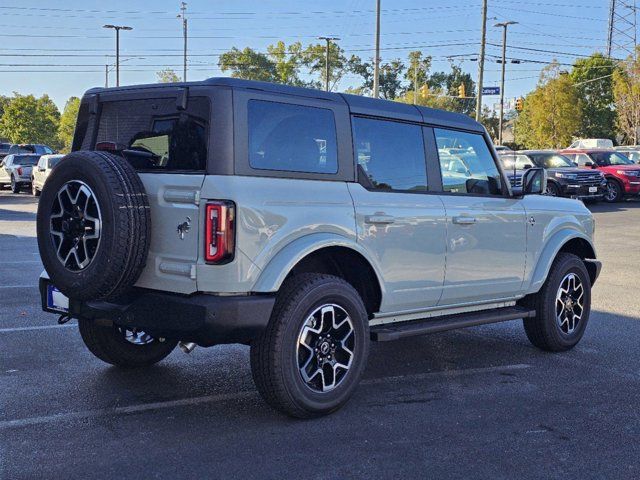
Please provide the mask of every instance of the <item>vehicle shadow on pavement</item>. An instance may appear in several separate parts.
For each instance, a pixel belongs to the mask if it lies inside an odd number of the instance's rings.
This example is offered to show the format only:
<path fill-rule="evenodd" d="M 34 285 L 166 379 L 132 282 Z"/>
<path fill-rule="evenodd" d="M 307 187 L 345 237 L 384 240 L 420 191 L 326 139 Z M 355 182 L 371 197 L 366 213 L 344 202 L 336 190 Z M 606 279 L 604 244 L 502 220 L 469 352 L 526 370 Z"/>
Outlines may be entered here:
<path fill-rule="evenodd" d="M 585 203 L 585 206 L 593 213 L 603 213 L 620 211 L 634 209 L 640 207 L 640 198 L 629 198 L 617 203 L 608 203 L 603 201 L 595 203 Z"/>
<path fill-rule="evenodd" d="M 37 216 L 36 213 L 0 208 L 0 219 L 4 221 L 35 221 Z"/>

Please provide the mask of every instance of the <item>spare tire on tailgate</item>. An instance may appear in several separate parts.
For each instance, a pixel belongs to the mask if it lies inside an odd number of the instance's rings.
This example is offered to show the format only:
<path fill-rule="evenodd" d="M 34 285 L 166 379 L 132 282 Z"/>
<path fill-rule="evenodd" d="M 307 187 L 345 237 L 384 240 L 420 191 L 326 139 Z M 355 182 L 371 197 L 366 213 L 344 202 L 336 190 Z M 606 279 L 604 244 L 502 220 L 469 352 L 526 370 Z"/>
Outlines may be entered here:
<path fill-rule="evenodd" d="M 38 245 L 43 264 L 53 284 L 64 294 L 70 298 L 81 300 L 113 299 L 121 295 L 134 285 L 144 268 L 149 248 L 151 220 L 148 199 L 143 185 L 137 173 L 124 158 L 104 152 L 78 151 L 67 155 L 54 169 L 43 187 L 39 202 L 37 217 Z"/>

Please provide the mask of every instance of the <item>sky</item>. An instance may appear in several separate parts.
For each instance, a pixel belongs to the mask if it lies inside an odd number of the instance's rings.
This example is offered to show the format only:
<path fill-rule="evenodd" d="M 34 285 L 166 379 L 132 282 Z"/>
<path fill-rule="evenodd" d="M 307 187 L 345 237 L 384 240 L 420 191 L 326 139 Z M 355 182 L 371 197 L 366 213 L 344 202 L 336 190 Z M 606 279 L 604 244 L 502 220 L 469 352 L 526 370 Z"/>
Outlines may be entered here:
<path fill-rule="evenodd" d="M 61 109 L 69 96 L 79 96 L 88 88 L 105 85 L 105 64 L 114 65 L 115 32 L 101 28 L 105 24 L 130 25 L 134 30 L 121 33 L 121 85 L 156 82 L 156 71 L 169 67 L 182 74 L 182 23 L 177 17 L 180 5 L 179 0 L 67 0 L 47 1 L 25 0 L 0 0 L 0 94 L 48 94 Z M 286 0 L 250 1 L 188 0 L 187 15 L 189 26 L 189 81 L 224 75 L 217 65 L 219 54 L 234 46 L 241 48 L 248 46 L 260 51 L 280 39 L 286 42 L 318 43 L 317 36 L 337 36 L 347 56 L 355 54 L 366 60 L 373 57 L 375 22 L 375 0 L 330 0 L 311 2 Z M 508 20 L 520 22 L 509 27 L 507 58 L 522 60 L 519 64 L 507 63 L 505 98 L 513 98 L 525 94 L 536 86 L 541 68 L 555 58 L 568 69 L 575 59 L 605 49 L 608 24 L 609 0 L 488 0 L 487 59 L 485 66 L 485 86 L 499 85 L 502 29 L 492 25 Z M 381 56 L 383 62 L 398 58 L 405 59 L 412 49 L 433 57 L 432 71 L 449 71 L 449 62 L 454 62 L 477 79 L 481 23 L 481 0 L 381 0 Z M 357 78 L 348 74 L 337 88 L 342 90 L 357 83 Z M 492 106 L 498 97 L 485 97 L 485 104 Z M 114 85 L 115 71 L 110 72 L 110 83 Z"/>

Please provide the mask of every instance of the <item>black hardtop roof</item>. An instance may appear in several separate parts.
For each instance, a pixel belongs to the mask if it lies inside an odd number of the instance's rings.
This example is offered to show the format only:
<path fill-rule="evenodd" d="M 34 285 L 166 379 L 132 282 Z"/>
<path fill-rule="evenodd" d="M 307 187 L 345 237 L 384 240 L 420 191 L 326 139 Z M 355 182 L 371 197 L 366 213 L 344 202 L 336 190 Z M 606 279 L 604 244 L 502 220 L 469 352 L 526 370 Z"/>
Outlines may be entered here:
<path fill-rule="evenodd" d="M 247 80 L 228 77 L 214 77 L 202 81 L 135 85 L 110 88 L 102 88 L 98 87 L 88 90 L 86 94 L 114 93 L 119 91 L 126 92 L 151 89 L 220 86 L 235 88 L 259 90 L 272 93 L 319 99 L 346 104 L 352 113 L 394 118 L 400 120 L 412 121 L 482 132 L 484 131 L 482 126 L 467 115 L 392 101 L 377 99 L 355 95 L 329 92 L 319 90 L 258 81 Z"/>

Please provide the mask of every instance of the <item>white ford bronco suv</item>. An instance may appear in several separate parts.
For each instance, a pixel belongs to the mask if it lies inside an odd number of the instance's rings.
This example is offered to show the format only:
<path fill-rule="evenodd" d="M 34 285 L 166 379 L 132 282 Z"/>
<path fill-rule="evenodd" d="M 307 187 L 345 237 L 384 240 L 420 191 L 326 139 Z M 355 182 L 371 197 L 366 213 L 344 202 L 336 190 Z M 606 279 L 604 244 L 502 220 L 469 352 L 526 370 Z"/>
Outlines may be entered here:
<path fill-rule="evenodd" d="M 533 168 L 524 173 L 521 189 L 511 188 L 485 129 L 467 116 L 394 102 L 237 79 L 215 78 L 207 81 L 88 90 L 81 102 L 72 150 L 53 171 L 42 189 L 37 218 L 39 249 L 45 269 L 39 282 L 43 310 L 77 319 L 84 344 L 98 359 L 122 367 L 144 367 L 164 359 L 179 343 L 183 350 L 229 343 L 248 344 L 255 386 L 270 405 L 294 417 L 318 416 L 338 409 L 353 394 L 366 366 L 370 341 L 381 341 L 521 318 L 528 338 L 540 349 L 559 352 L 575 346 L 584 334 L 590 311 L 590 292 L 600 270 L 593 246 L 594 219 L 580 201 L 540 195 L 546 183 L 544 170 Z"/>

